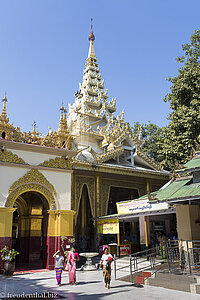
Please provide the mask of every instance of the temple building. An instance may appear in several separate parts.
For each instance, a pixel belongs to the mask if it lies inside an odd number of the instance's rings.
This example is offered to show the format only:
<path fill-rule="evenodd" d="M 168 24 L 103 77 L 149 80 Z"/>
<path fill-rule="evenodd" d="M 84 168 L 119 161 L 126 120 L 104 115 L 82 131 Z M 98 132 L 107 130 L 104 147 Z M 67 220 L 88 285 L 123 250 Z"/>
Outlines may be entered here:
<path fill-rule="evenodd" d="M 54 132 L 50 129 L 47 135 L 43 135 L 39 132 L 34 121 L 32 132 L 23 132 L 17 127 L 10 123 L 7 114 L 7 101 L 6 94 L 3 100 L 3 108 L 0 117 L 0 236 L 0 249 L 5 245 L 17 249 L 20 253 L 17 263 L 19 267 L 25 267 L 29 268 L 34 265 L 39 267 L 52 269 L 54 265 L 53 254 L 58 248 L 65 250 L 65 245 L 71 243 L 74 237 L 78 251 L 85 251 L 96 250 L 97 244 L 97 230 L 95 218 L 109 214 L 115 214 L 117 210 L 116 203 L 120 201 L 135 199 L 147 193 L 151 198 L 151 192 L 156 191 L 168 181 L 169 173 L 165 171 L 142 151 L 142 142 L 138 134 L 133 134 L 130 124 L 124 121 L 124 111 L 116 117 L 116 98 L 109 99 L 107 90 L 104 86 L 94 49 L 94 42 L 95 38 L 92 28 L 89 37 L 89 50 L 83 74 L 83 80 L 79 85 L 79 89 L 75 94 L 75 102 L 69 106 L 68 116 L 66 110 L 62 105 L 60 111 L 60 120 L 58 129 Z M 129 222 L 126 226 L 129 237 L 136 235 L 143 221 L 141 218 L 137 224 Z"/>

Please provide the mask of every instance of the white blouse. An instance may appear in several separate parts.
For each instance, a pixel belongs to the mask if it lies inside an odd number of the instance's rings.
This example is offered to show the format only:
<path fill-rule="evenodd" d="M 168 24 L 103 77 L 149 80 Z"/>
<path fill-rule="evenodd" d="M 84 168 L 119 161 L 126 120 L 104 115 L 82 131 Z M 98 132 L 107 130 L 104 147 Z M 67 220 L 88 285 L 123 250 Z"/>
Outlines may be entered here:
<path fill-rule="evenodd" d="M 107 254 L 103 254 L 101 258 L 102 264 L 105 265 L 107 264 L 107 260 L 110 256 L 112 258 L 114 257 L 110 254 L 105 255 Z"/>

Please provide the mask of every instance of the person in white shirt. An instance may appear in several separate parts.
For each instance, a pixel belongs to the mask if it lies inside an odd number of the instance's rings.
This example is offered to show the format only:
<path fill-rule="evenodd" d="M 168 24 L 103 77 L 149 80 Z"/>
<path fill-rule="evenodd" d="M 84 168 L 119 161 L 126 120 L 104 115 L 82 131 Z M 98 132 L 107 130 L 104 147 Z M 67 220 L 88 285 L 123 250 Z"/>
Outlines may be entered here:
<path fill-rule="evenodd" d="M 56 272 L 56 277 L 58 285 L 61 286 L 61 277 L 62 271 L 64 267 L 64 258 L 61 254 L 61 252 L 59 249 L 53 256 L 56 260 L 55 268 Z"/>
<path fill-rule="evenodd" d="M 111 274 L 111 262 L 113 261 L 113 257 L 112 255 L 108 253 L 108 249 L 107 246 L 104 250 L 104 254 L 102 255 L 101 260 L 100 267 L 98 268 L 101 268 L 103 264 L 103 274 L 105 283 L 105 287 L 109 289 L 110 288 Z"/>

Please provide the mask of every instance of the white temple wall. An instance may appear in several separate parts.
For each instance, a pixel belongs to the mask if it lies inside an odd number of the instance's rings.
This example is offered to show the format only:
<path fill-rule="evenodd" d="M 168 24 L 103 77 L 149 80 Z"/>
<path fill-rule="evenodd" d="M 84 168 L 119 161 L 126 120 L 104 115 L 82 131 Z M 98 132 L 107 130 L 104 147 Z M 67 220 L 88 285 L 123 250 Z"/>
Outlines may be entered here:
<path fill-rule="evenodd" d="M 19 179 L 19 178 L 24 176 L 30 169 L 26 168 L 28 169 L 18 167 L 0 166 L 0 206 L 4 206 L 9 193 L 8 192 L 13 183 Z"/>
<path fill-rule="evenodd" d="M 67 172 L 58 171 L 52 170 L 39 170 L 41 169 L 37 170 L 42 173 L 46 178 L 54 187 L 56 191 L 57 195 L 56 201 L 57 209 L 64 210 L 70 210 L 71 208 L 71 171 Z M 0 182 L 0 206 L 3 207 L 5 206 L 6 200 L 9 194 L 9 190 L 13 183 L 23 176 L 29 171 L 32 169 L 30 168 L 17 167 L 4 166 L 0 166 L 0 175 L 1 173 Z"/>
<path fill-rule="evenodd" d="M 45 170 L 39 170 L 54 187 L 57 193 L 57 209 L 64 210 L 70 210 L 71 208 L 71 172 L 60 172 Z"/>
<path fill-rule="evenodd" d="M 41 163 L 42 163 L 47 160 L 51 159 L 55 159 L 57 157 L 54 155 L 46 154 L 34 152 L 19 150 L 12 149 L 8 149 L 6 150 L 13 152 L 11 153 L 16 154 L 21 158 L 28 164 L 35 166 Z"/>

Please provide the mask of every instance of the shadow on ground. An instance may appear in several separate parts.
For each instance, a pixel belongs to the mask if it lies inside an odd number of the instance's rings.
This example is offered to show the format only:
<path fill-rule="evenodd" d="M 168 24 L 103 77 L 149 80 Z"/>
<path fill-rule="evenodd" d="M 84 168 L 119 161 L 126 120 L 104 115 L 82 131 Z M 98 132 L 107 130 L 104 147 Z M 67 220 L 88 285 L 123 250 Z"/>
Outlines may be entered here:
<path fill-rule="evenodd" d="M 119 296 L 121 292 L 125 292 L 124 291 L 123 287 L 130 287 L 130 285 L 120 285 L 114 286 L 109 290 L 104 289 L 103 283 L 101 280 L 87 281 L 79 281 L 77 287 L 74 287 L 74 290 L 72 291 L 68 283 L 63 283 L 66 289 L 62 290 L 51 281 L 55 279 L 52 273 L 46 276 L 42 275 L 35 278 L 27 278 L 22 275 L 16 275 L 12 277 L 7 277 L 0 274 L 0 299 L 4 300 L 9 299 L 62 299 L 75 300 L 77 299 L 94 300 L 102 299 L 109 295 L 114 298 L 116 293 Z M 86 288 L 83 292 L 78 290 L 78 286 L 83 286 L 88 286 L 88 293 Z M 101 284 L 96 286 L 93 293 L 90 286 L 97 283 Z M 122 287 L 121 291 L 115 291 L 115 289 Z M 25 296 L 28 295 L 28 297 Z"/>

